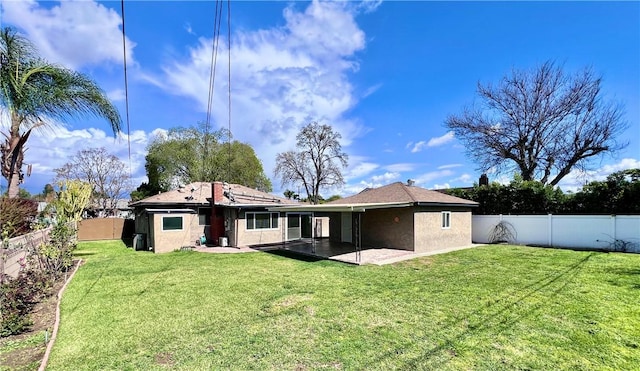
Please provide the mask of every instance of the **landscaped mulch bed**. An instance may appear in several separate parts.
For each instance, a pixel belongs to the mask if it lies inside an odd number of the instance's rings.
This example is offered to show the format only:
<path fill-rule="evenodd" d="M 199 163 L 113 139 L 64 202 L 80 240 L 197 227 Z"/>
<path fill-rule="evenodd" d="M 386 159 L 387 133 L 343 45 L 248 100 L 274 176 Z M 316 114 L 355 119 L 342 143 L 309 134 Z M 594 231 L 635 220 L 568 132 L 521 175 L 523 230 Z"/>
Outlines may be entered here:
<path fill-rule="evenodd" d="M 38 370 L 46 350 L 47 342 L 51 337 L 55 322 L 58 297 L 58 293 L 62 288 L 64 284 L 64 275 L 54 285 L 51 291 L 51 295 L 41 302 L 36 305 L 30 317 L 33 322 L 33 324 L 27 332 L 21 334 L 0 338 L 0 370 Z"/>

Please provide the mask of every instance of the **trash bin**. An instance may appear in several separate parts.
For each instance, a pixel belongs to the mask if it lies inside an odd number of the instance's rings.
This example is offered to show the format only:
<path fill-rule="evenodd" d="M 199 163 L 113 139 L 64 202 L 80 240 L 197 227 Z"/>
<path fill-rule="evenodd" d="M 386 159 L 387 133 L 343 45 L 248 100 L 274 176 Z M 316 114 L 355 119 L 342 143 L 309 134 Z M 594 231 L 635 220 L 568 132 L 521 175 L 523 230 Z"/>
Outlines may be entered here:
<path fill-rule="evenodd" d="M 222 247 L 228 247 L 228 238 L 226 237 L 219 237 L 218 245 Z"/>
<path fill-rule="evenodd" d="M 134 251 L 145 250 L 146 240 L 146 234 L 142 233 L 137 233 L 134 235 L 133 242 L 133 247 Z"/>

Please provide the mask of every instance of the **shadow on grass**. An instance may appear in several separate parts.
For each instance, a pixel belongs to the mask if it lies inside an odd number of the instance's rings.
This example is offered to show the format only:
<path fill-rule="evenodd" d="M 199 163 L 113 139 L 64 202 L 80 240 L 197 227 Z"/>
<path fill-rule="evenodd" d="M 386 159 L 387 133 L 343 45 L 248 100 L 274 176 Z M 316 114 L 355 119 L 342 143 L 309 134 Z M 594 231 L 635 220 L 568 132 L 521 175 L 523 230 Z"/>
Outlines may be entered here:
<path fill-rule="evenodd" d="M 69 314 L 73 314 L 81 305 L 85 300 L 88 295 L 92 292 L 97 283 L 101 280 L 105 273 L 106 268 L 103 268 L 100 272 L 100 273 L 84 292 L 80 298 L 77 301 L 71 308 L 69 312 Z"/>
<path fill-rule="evenodd" d="M 634 289 L 640 290 L 640 268 L 612 268 L 608 269 L 608 273 L 614 274 L 617 277 L 614 279 L 609 279 L 608 281 L 611 285 L 618 286 L 629 286 Z"/>
<path fill-rule="evenodd" d="M 426 349 L 421 350 L 420 355 L 406 361 L 401 368 L 412 369 L 420 369 L 429 364 L 428 368 L 439 368 L 455 356 L 455 347 L 457 343 L 469 337 L 484 333 L 498 334 L 512 327 L 523 319 L 531 316 L 546 306 L 545 301 L 532 306 L 519 305 L 524 300 L 552 285 L 558 283 L 558 286 L 549 293 L 548 297 L 556 296 L 578 275 L 585 264 L 597 253 L 592 252 L 560 272 L 551 272 L 546 276 L 530 284 L 501 295 L 478 309 L 452 318 L 439 327 L 453 329 L 460 327 L 453 335 L 447 336 L 442 340 L 438 341 L 436 345 Z M 407 348 L 421 348 L 433 341 L 424 338 L 411 341 L 400 348 L 393 349 L 371 360 L 371 364 L 367 368 L 373 367 L 388 358 L 397 358 L 398 354 L 406 353 Z M 443 359 L 435 360 L 444 354 L 449 354 Z M 515 297 L 511 298 L 513 294 L 519 294 Z"/>
<path fill-rule="evenodd" d="M 276 249 L 265 249 L 267 250 L 262 250 L 263 252 L 278 256 L 305 262 L 315 262 L 327 260 L 326 258 L 290 250 Z"/>
<path fill-rule="evenodd" d="M 83 257 L 88 256 L 95 255 L 95 252 L 91 251 L 81 251 L 79 252 L 74 252 L 73 255 L 75 257 Z"/>

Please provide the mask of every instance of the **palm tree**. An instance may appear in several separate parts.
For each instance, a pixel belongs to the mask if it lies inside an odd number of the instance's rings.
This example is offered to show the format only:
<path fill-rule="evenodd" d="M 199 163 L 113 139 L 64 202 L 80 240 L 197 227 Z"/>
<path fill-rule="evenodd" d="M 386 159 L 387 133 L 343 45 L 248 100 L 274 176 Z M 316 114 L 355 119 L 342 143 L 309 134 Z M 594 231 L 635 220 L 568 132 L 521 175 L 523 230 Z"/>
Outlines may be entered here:
<path fill-rule="evenodd" d="M 8 132 L 2 132 L 5 137 L 5 142 L 0 144 L 0 162 L 2 176 L 8 180 L 8 196 L 12 198 L 17 197 L 19 184 L 23 181 L 22 164 L 24 157 L 24 147 L 33 129 L 49 126 L 51 119 L 63 120 L 75 116 L 84 116 L 88 115 L 105 118 L 115 134 L 121 129 L 121 119 L 117 110 L 97 84 L 86 76 L 77 72 L 47 62 L 40 57 L 31 42 L 11 28 L 5 28 L 0 31 L 0 108 L 4 108 L 9 119 Z"/>

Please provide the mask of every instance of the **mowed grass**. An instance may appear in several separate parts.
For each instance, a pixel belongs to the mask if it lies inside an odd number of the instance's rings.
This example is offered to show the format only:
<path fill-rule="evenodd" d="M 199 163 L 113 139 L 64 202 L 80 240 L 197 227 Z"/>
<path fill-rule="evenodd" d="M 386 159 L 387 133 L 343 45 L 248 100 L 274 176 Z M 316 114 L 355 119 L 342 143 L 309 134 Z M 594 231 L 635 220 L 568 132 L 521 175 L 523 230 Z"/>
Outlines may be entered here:
<path fill-rule="evenodd" d="M 195 370 L 226 369 L 306 370 L 319 369 L 426 369 L 449 370 L 472 369 L 638 369 L 640 362 L 640 255 L 590 252 L 494 245 L 412 260 L 388 266 L 354 266 L 328 261 L 309 262 L 266 253 L 216 254 L 177 252 L 161 255 L 132 251 L 119 242 L 82 243 L 77 253 L 86 261 L 68 287 L 62 301 L 62 321 L 48 369 L 172 369 Z"/>

